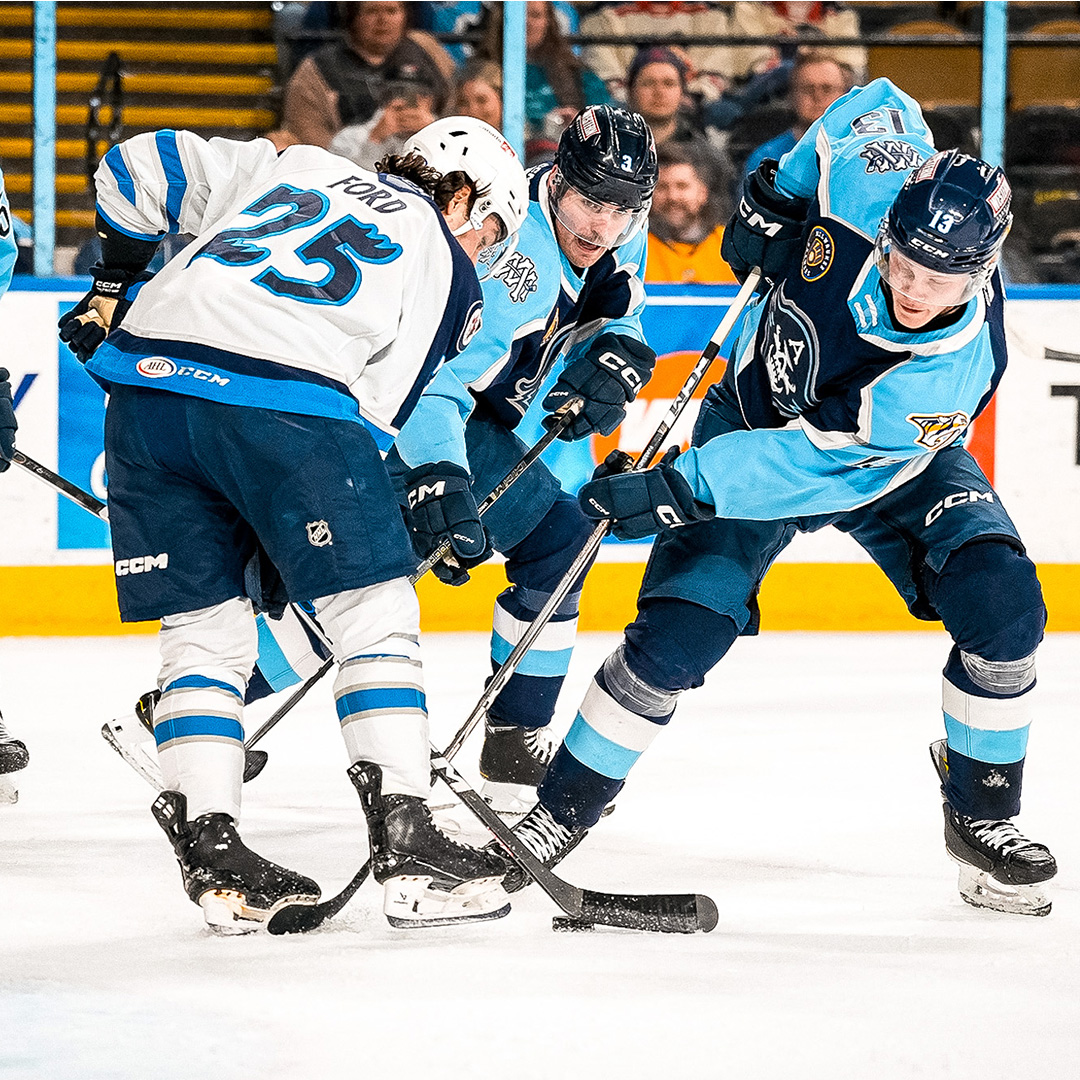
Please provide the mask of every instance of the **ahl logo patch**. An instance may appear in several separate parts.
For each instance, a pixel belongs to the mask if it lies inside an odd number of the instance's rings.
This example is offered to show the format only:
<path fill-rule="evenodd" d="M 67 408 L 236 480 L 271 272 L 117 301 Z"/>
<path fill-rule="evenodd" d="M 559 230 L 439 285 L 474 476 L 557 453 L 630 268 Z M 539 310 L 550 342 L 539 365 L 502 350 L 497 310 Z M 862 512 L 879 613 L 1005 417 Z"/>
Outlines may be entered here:
<path fill-rule="evenodd" d="M 937 450 L 954 441 L 969 426 L 970 418 L 966 413 L 959 411 L 948 414 L 910 414 L 905 418 L 919 429 L 919 433 L 914 440 L 916 444 L 931 450 Z"/>
<path fill-rule="evenodd" d="M 537 290 L 538 277 L 533 260 L 519 252 L 515 252 L 506 259 L 503 265 L 493 276 L 503 281 L 506 286 L 510 298 L 513 303 L 524 303 L 528 296 Z"/>
<path fill-rule="evenodd" d="M 153 356 L 140 359 L 136 366 L 136 370 L 141 376 L 151 379 L 166 378 L 176 373 L 177 365 L 171 360 L 162 356 Z"/>
<path fill-rule="evenodd" d="M 325 519 L 306 523 L 306 530 L 309 543 L 313 546 L 319 547 L 326 546 L 332 546 L 332 533 L 328 524 Z"/>
<path fill-rule="evenodd" d="M 802 262 L 801 273 L 802 278 L 809 282 L 816 281 L 825 275 L 831 267 L 835 251 L 835 246 L 832 238 L 828 231 L 821 226 L 814 226 L 809 235 Z"/>

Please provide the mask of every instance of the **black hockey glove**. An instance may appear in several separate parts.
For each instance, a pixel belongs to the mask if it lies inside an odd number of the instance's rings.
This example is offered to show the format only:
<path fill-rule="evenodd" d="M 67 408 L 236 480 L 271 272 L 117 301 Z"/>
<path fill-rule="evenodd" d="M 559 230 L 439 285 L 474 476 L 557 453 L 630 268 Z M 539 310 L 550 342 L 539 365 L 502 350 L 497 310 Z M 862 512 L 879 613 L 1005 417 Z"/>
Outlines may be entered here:
<path fill-rule="evenodd" d="M 0 472 L 4 472 L 9 468 L 11 459 L 15 448 L 15 433 L 18 426 L 14 413 L 12 393 L 9 378 L 9 373 L 6 368 L 0 367 Z"/>
<path fill-rule="evenodd" d="M 777 279 L 786 276 L 798 262 L 802 254 L 803 228 L 810 204 L 806 199 L 788 197 L 777 192 L 774 186 L 778 162 L 767 158 L 744 182 L 738 206 L 723 235 L 721 253 L 741 282 L 753 267 L 760 266 L 763 276 Z"/>
<path fill-rule="evenodd" d="M 610 435 L 623 419 L 627 403 L 634 400 L 641 388 L 650 379 L 657 355 L 648 345 L 622 334 L 611 332 L 598 336 L 585 354 L 567 366 L 541 404 L 551 414 L 573 397 L 581 397 L 584 402 L 583 408 L 558 438 L 564 441 L 574 441 L 595 433 Z M 544 418 L 545 427 L 554 422 L 553 415 Z"/>
<path fill-rule="evenodd" d="M 58 323 L 60 340 L 67 343 L 78 360 L 84 364 L 102 343 L 109 332 L 119 326 L 143 284 L 153 276 L 149 273 L 118 269 L 108 269 L 97 263 L 91 270 L 94 285 L 71 311 L 62 315 Z"/>
<path fill-rule="evenodd" d="M 641 539 L 659 532 L 715 517 L 715 510 L 696 500 L 688 481 L 672 466 L 679 453 L 679 448 L 673 446 L 664 455 L 659 463 L 651 469 L 631 472 L 622 471 L 628 459 L 621 451 L 615 451 L 594 471 L 594 478 L 583 486 L 578 495 L 579 503 L 586 516 L 595 520 L 612 519 L 612 534 L 623 540 Z"/>
<path fill-rule="evenodd" d="M 445 461 L 412 468 L 405 476 L 408 505 L 406 516 L 414 548 L 421 559 L 426 559 L 446 540 L 450 541 L 451 552 L 431 568 L 440 581 L 458 586 L 469 580 L 468 569 L 486 560 L 492 554 L 485 531 L 480 521 L 476 502 L 471 489 L 467 472 L 458 465 Z"/>

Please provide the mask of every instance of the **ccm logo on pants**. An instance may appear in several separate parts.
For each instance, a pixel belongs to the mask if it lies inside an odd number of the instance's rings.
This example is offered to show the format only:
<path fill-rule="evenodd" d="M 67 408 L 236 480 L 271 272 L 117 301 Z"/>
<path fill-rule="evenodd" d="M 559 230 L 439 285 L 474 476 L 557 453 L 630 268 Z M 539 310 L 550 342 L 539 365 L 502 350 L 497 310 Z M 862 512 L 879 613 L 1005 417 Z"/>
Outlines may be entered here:
<path fill-rule="evenodd" d="M 925 526 L 929 527 L 944 511 L 959 505 L 981 501 L 994 502 L 994 492 L 981 492 L 971 491 L 953 493 L 936 503 L 927 514 L 925 520 Z"/>
<path fill-rule="evenodd" d="M 157 569 L 167 569 L 169 557 L 167 553 L 162 553 L 157 556 L 148 556 L 117 560 L 115 564 L 115 573 L 117 577 L 145 573 Z"/>

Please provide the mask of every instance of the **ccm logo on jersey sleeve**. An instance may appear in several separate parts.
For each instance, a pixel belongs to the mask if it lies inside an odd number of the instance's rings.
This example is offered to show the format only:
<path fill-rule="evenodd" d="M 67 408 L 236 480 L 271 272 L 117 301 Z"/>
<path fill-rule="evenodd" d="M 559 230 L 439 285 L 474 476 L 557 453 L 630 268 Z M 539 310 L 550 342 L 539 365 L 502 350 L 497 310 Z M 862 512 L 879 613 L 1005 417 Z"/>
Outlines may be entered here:
<path fill-rule="evenodd" d="M 115 573 L 116 577 L 146 573 L 156 569 L 164 569 L 168 567 L 169 557 L 168 553 L 162 553 L 157 556 L 146 556 L 117 560 L 115 564 Z"/>

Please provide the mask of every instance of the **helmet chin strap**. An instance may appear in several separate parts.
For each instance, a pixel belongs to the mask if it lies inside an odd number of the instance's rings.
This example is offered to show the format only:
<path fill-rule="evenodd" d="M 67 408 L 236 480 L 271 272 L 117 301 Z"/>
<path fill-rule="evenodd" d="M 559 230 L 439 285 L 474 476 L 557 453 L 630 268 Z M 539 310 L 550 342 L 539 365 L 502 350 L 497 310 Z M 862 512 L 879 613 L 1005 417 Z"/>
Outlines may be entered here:
<path fill-rule="evenodd" d="M 453 230 L 451 234 L 455 237 L 461 236 L 470 231 L 479 231 L 473 224 L 471 220 L 467 220 L 464 224 Z"/>

